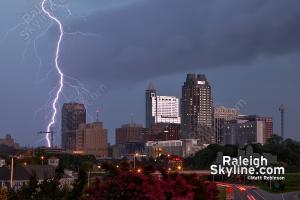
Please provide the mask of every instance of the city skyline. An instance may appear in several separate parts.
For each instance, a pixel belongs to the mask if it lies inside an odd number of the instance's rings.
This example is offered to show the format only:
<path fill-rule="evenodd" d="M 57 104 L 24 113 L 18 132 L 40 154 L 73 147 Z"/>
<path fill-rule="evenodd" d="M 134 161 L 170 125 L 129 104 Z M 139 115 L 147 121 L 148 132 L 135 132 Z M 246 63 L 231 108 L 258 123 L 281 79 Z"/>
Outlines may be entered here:
<path fill-rule="evenodd" d="M 94 120 L 90 121 L 86 120 L 86 109 L 84 104 L 79 102 L 65 102 L 61 110 L 62 114 L 65 115 L 59 123 L 63 124 L 70 123 L 70 125 L 78 127 L 80 123 L 82 123 L 82 125 L 97 122 L 99 119 L 99 107 L 95 112 L 95 116 Z M 239 110 L 239 116 L 243 117 L 246 113 L 240 112 L 247 104 L 247 100 L 240 99 L 234 106 L 227 108 L 220 104 L 216 105 L 212 103 L 212 111 L 214 108 L 229 109 L 235 109 Z M 177 98 L 180 100 L 182 99 L 181 96 L 157 96 L 157 91 L 154 87 L 152 82 L 148 83 L 154 88 L 150 88 L 150 93 L 148 93 L 149 89 L 149 84 L 146 89 L 146 99 L 154 91 L 156 100 L 156 97 L 161 98 L 166 97 L 171 98 Z M 55 146 L 64 146 L 63 142 L 64 134 L 64 130 L 62 125 L 60 130 L 57 132 L 62 134 L 58 135 L 62 138 L 61 143 L 56 140 Z M 128 123 L 128 125 L 133 124 L 134 126 L 135 122 L 131 112 L 131 117 L 129 121 L 122 123 L 124 124 Z M 142 127 L 146 127 L 147 119 L 142 117 L 138 119 L 142 122 Z M 200 74 L 199 76 L 203 76 L 205 82 L 209 82 L 204 74 Z M 187 79 L 191 76 L 198 76 L 195 74 L 186 74 Z M 111 144 L 115 144 L 116 137 L 114 140 L 107 141 Z M 118 128 L 118 126 L 111 130 L 113 136 L 115 134 L 114 130 Z M 76 132 L 77 128 L 74 127 L 70 132 Z M 211 135 L 216 136 L 214 132 L 213 127 L 212 128 Z M 147 103 L 144 109 L 146 114 Z M 259 113 L 256 113 L 257 116 L 263 116 Z M 182 113 L 180 113 L 179 118 L 182 118 Z M 218 116 L 214 116 L 213 120 L 219 117 Z M 76 124 L 73 124 L 72 120 L 75 120 Z M 274 134 L 280 135 L 280 133 L 274 132 Z M 144 104 L 148 100 L 144 99 Z M 212 141 L 210 142 L 214 143 L 217 141 Z M 185 83 L 181 85 L 185 86 Z M 253 114 L 248 116 L 254 116 Z M 78 123 L 78 120 L 82 122 Z M 121 123 L 119 126 L 123 126 Z M 213 94 L 212 97 L 213 100 Z M 205 84 L 207 83 L 202 83 Z M 39 145 L 42 146 L 44 145 Z M 62 147 L 65 148 L 67 147 Z"/>
<path fill-rule="evenodd" d="M 122 124 L 129 122 L 132 114 L 135 122 L 144 124 L 144 91 L 151 80 L 161 94 L 180 97 L 180 88 L 183 84 L 186 73 L 197 73 L 206 74 L 211 84 L 214 104 L 234 107 L 242 103 L 241 113 L 269 116 L 274 117 L 274 132 L 280 134 L 280 114 L 277 108 L 283 103 L 287 108 L 285 123 L 285 136 L 300 140 L 299 128 L 297 121 L 300 116 L 299 90 L 300 86 L 299 73 L 300 54 L 299 41 L 299 2 L 293 1 L 286 2 L 276 1 L 268 2 L 252 1 L 244 4 L 238 1 L 220 2 L 215 1 L 207 2 L 184 2 L 177 0 L 171 2 L 126 0 L 108 1 L 83 1 L 63 1 L 68 9 L 62 7 L 54 10 L 55 14 L 61 19 L 68 33 L 62 43 L 61 66 L 66 75 L 66 87 L 63 95 L 59 102 L 60 109 L 64 102 L 78 102 L 85 103 L 88 113 L 88 122 L 95 121 L 97 108 L 100 108 L 100 117 L 109 132 L 109 141 L 114 142 L 114 129 Z M 57 77 L 53 70 L 53 59 L 54 45 L 58 35 L 57 27 L 53 25 L 39 13 L 39 3 L 35 1 L 23 2 L 14 0 L 0 2 L 0 11 L 7 16 L 0 19 L 2 26 L 0 30 L 0 69 L 0 89 L 1 93 L 0 108 L 0 138 L 9 132 L 19 144 L 37 146 L 45 145 L 45 141 L 36 132 L 45 130 L 50 115 L 49 100 L 54 96 L 51 92 L 57 83 Z M 60 144 L 60 136 L 56 135 L 54 143 Z M 59 133 L 60 127 L 58 122 L 54 128 Z M 59 114 L 57 122 L 62 118 Z"/>

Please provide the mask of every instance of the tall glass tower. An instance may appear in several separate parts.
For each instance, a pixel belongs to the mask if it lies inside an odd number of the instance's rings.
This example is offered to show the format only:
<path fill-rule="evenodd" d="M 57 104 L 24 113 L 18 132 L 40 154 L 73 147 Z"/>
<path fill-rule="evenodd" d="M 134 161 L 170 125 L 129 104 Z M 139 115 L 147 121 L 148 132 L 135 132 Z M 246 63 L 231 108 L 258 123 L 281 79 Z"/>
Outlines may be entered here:
<path fill-rule="evenodd" d="M 62 112 L 61 131 L 61 135 L 62 139 L 61 144 L 63 149 L 72 151 L 76 149 L 76 145 L 75 147 L 76 141 L 76 131 L 79 127 L 80 124 L 85 124 L 86 122 L 86 110 L 84 105 L 83 104 L 75 103 L 66 103 L 63 105 Z"/>
<path fill-rule="evenodd" d="M 211 87 L 205 75 L 201 74 L 188 74 L 185 82 L 182 88 L 181 110 L 181 114 L 182 122 L 181 120 L 182 130 L 182 134 L 184 138 L 189 139 L 199 139 L 201 143 L 205 144 L 209 144 L 214 142 L 213 125 L 213 103 L 212 98 Z"/>

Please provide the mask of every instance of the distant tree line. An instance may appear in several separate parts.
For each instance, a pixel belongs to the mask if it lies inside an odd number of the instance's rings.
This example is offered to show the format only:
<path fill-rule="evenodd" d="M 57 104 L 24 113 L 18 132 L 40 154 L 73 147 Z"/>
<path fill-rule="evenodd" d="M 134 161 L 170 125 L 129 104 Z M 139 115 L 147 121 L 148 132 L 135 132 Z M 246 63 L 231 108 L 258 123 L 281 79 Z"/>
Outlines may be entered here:
<path fill-rule="evenodd" d="M 287 171 L 292 172 L 300 171 L 300 142 L 295 141 L 290 139 L 283 140 L 280 136 L 274 135 L 263 145 L 261 144 L 250 144 L 252 147 L 254 152 L 262 154 L 263 153 L 269 153 L 277 157 L 278 162 L 285 167 Z M 211 165 L 216 159 L 218 152 L 223 152 L 223 155 L 237 157 L 237 152 L 240 147 L 236 145 L 221 145 L 213 144 L 198 152 L 194 155 L 185 159 L 184 162 L 184 167 L 191 169 L 209 169 Z"/>

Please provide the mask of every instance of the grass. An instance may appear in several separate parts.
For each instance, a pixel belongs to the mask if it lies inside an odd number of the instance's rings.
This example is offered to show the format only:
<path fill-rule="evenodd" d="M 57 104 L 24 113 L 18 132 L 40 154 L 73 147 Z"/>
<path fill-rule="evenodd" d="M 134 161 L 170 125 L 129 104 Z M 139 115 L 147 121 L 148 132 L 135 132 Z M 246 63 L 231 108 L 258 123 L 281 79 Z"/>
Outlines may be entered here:
<path fill-rule="evenodd" d="M 226 188 L 224 187 L 218 187 L 219 193 L 218 199 L 221 200 L 226 200 Z"/>
<path fill-rule="evenodd" d="M 280 193 L 285 192 L 283 193 L 290 192 L 300 191 L 300 173 L 291 173 L 289 174 L 285 174 L 285 186 L 284 190 L 279 190 L 281 189 L 275 190 L 271 190 L 268 183 L 263 184 L 260 182 L 254 184 L 263 190 L 273 193 Z"/>

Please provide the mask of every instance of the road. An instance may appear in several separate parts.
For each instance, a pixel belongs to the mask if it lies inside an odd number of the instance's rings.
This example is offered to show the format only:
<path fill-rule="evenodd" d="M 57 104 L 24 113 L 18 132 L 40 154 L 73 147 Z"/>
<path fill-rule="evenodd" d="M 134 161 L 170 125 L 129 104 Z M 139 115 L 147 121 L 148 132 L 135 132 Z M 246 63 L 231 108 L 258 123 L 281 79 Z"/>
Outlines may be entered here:
<path fill-rule="evenodd" d="M 260 189 L 256 187 L 250 186 L 246 186 L 233 184 L 223 183 L 217 183 L 218 186 L 225 187 L 227 188 L 227 192 L 232 193 L 233 199 L 236 200 L 300 200 L 299 196 L 300 192 L 295 192 L 279 194 L 275 194 L 269 193 Z"/>

